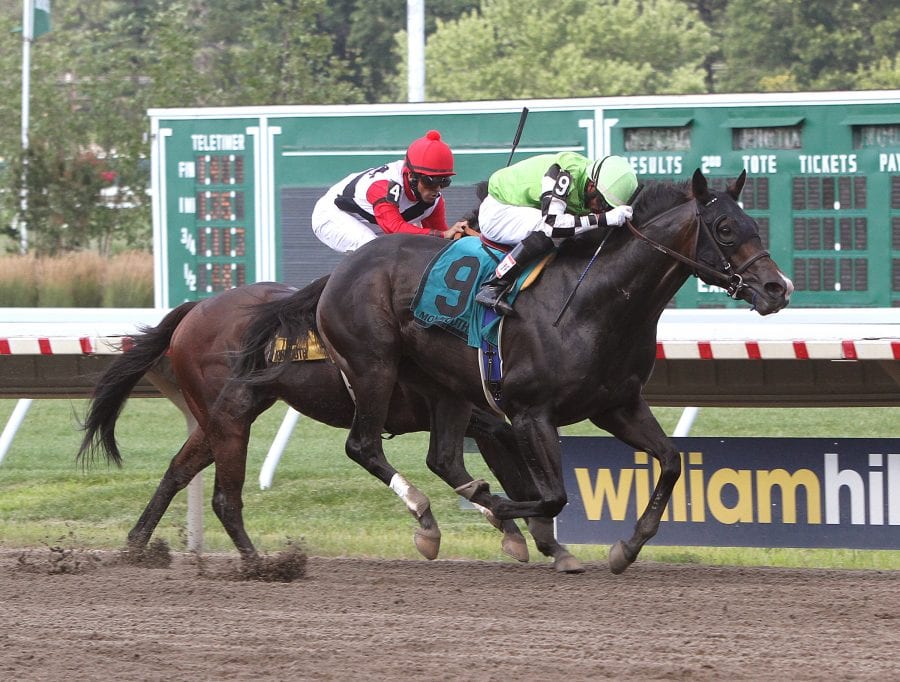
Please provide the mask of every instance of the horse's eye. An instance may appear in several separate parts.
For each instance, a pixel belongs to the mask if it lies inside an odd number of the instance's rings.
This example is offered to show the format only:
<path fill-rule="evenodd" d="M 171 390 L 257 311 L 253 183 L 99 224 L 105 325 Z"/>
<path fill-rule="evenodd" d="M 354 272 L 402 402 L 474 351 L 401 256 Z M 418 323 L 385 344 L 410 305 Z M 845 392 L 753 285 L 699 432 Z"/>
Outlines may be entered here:
<path fill-rule="evenodd" d="M 725 246 L 730 246 L 734 244 L 736 239 L 735 234 L 730 224 L 727 220 L 722 220 L 716 224 L 715 228 L 716 232 L 716 238 L 719 243 Z"/>

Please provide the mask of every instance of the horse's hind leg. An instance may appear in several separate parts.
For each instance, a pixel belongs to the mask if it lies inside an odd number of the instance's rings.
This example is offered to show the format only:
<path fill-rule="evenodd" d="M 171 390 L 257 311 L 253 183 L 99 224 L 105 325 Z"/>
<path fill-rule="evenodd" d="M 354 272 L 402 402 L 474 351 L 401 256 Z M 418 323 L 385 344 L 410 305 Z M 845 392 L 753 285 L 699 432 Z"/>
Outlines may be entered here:
<path fill-rule="evenodd" d="M 348 457 L 392 489 L 402 500 L 419 525 L 415 533 L 414 540 L 417 550 L 428 559 L 435 559 L 439 552 L 441 535 L 437 522 L 431 510 L 429 499 L 397 471 L 386 459 L 381 438 L 397 376 L 397 367 L 388 360 L 376 359 L 370 360 L 362 352 L 353 356 L 356 367 L 355 373 L 352 366 L 344 366 L 343 370 L 349 377 L 357 405 L 352 424 L 346 441 L 345 450 Z M 386 358 L 390 358 L 389 349 L 385 349 Z M 373 343 L 365 348 L 371 351 Z"/>
<path fill-rule="evenodd" d="M 440 544 L 440 531 L 427 497 L 413 486 L 390 465 L 384 454 L 381 436 L 384 430 L 395 386 L 397 382 L 400 357 L 400 342 L 396 326 L 384 322 L 382 304 L 364 305 L 351 316 L 327 315 L 332 279 L 325 289 L 317 311 L 319 330 L 332 358 L 348 380 L 356 402 L 356 408 L 345 446 L 347 456 L 391 488 L 404 502 L 419 524 L 414 540 L 419 552 L 428 559 L 436 559 Z"/>
<path fill-rule="evenodd" d="M 669 501 L 673 488 L 681 473 L 680 455 L 655 418 L 644 400 L 640 397 L 633 407 L 619 409 L 594 417 L 591 421 L 634 448 L 647 452 L 659 461 L 661 473 L 647 506 L 637 522 L 632 537 L 626 541 L 619 540 L 609 551 L 609 569 L 615 574 L 623 573 L 636 559 L 642 547 L 657 533 L 662 515 Z"/>
<path fill-rule="evenodd" d="M 417 549 L 427 560 L 435 559 L 438 555 L 440 547 L 441 533 L 430 506 L 430 500 L 395 469 L 385 457 L 379 431 L 376 438 L 371 437 L 371 426 L 367 433 L 366 424 L 374 423 L 367 417 L 361 418 L 358 408 L 344 448 L 348 457 L 391 488 L 402 500 L 419 525 L 415 532 L 414 541 Z"/>
<path fill-rule="evenodd" d="M 513 500 L 533 500 L 540 496 L 533 478 L 527 469 L 519 465 L 516 456 L 519 447 L 511 427 L 501 420 L 486 416 L 474 410 L 470 424 L 470 433 L 474 438 L 487 465 L 497 478 L 505 493 Z M 563 545 L 557 542 L 554 532 L 552 519 L 543 517 L 526 518 L 527 525 L 539 552 L 554 559 L 554 567 L 557 571 L 567 573 L 580 573 L 585 571 L 580 561 Z M 500 523 L 515 525 L 514 521 L 508 520 Z M 512 542 L 505 537 L 504 542 Z"/>
<path fill-rule="evenodd" d="M 170 463 L 153 496 L 136 523 L 128 535 L 128 550 L 133 551 L 140 551 L 145 548 L 158 524 L 176 494 L 187 486 L 193 478 L 213 461 L 208 442 L 202 429 L 198 427 L 194 429 L 179 451 Z"/>
<path fill-rule="evenodd" d="M 243 419 L 228 419 L 218 418 L 207 427 L 210 434 L 210 448 L 216 463 L 216 471 L 212 503 L 213 510 L 244 560 L 251 560 L 257 558 L 257 552 L 245 529 L 242 512 L 243 506 L 242 493 L 246 472 L 246 461 L 250 430 L 250 422 Z"/>

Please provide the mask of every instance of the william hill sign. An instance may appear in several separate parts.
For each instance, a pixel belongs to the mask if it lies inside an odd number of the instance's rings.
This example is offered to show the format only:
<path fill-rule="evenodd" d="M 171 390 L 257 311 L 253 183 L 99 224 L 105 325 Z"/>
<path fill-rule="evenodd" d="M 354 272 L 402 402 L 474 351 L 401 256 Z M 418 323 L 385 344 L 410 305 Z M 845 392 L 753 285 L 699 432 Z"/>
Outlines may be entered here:
<path fill-rule="evenodd" d="M 673 492 L 654 542 L 661 545 L 884 549 L 900 549 L 900 439 L 851 439 L 681 438 L 673 439 L 681 454 L 683 472 Z M 569 503 L 557 519 L 557 537 L 562 542 L 581 544 L 607 544 L 632 535 L 634 525 L 647 504 L 660 471 L 657 461 L 644 452 L 636 451 L 610 437 L 563 437 L 562 441 L 564 474 Z"/>

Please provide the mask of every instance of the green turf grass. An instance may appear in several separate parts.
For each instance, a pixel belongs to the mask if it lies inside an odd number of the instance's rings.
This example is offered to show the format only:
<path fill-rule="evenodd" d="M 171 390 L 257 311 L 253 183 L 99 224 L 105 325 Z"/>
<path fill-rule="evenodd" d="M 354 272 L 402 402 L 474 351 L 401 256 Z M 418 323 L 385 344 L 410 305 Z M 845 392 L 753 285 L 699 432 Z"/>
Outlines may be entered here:
<path fill-rule="evenodd" d="M 86 401 L 36 400 L 0 469 L 0 546 L 7 548 L 65 544 L 110 549 L 120 548 L 187 433 L 182 415 L 166 400 L 137 398 L 128 403 L 118 423 L 118 439 L 125 459 L 122 470 L 99 461 L 85 470 L 73 460 L 81 438 L 77 420 L 84 414 Z M 412 539 L 415 523 L 397 496 L 343 454 L 345 432 L 301 418 L 276 472 L 272 489 L 260 491 L 257 475 L 286 409 L 281 403 L 257 420 L 251 440 L 244 494 L 244 514 L 248 532 L 262 552 L 280 551 L 289 540 L 302 541 L 311 554 L 325 556 L 363 556 L 393 558 L 418 558 Z M 709 409 L 702 409 L 691 433 L 697 436 L 893 437 L 900 435 L 900 408 Z M 443 533 L 441 557 L 508 561 L 499 550 L 500 535 L 474 511 L 460 509 L 459 497 L 426 468 L 427 435 L 411 434 L 384 442 L 387 456 L 397 469 L 429 496 Z M 651 542 L 641 554 L 641 560 L 743 565 L 900 569 L 900 551 L 664 547 Z M 156 533 L 177 549 L 185 548 L 186 493 L 179 493 Z M 207 502 L 204 519 L 204 548 L 210 551 L 235 551 Z M 654 410 L 667 432 L 671 433 L 682 411 L 673 407 Z M 573 546 L 583 560 L 606 560 L 607 546 Z M 471 472 L 497 484 L 476 455 L 466 455 Z M 603 435 L 586 422 L 562 429 L 564 435 Z M 0 399 L 0 420 L 4 425 L 16 402 Z M 205 473 L 205 499 L 212 493 L 212 467 Z M 530 543 L 534 562 L 544 560 Z"/>

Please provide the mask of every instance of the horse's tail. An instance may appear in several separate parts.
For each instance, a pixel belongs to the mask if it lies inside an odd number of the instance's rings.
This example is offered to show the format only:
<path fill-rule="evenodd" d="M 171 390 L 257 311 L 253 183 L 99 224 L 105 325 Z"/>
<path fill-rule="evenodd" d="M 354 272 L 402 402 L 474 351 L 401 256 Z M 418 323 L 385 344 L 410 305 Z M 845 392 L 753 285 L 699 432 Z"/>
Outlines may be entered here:
<path fill-rule="evenodd" d="M 107 459 L 120 467 L 122 459 L 115 437 L 115 424 L 131 392 L 143 376 L 162 359 L 170 344 L 171 339 L 177 327 L 189 311 L 200 302 L 192 301 L 182 304 L 168 313 L 156 327 L 140 327 L 140 333 L 131 338 L 131 344 L 109 367 L 96 384 L 82 429 L 85 433 L 75 460 L 93 461 L 99 452 L 104 453 Z"/>
<path fill-rule="evenodd" d="M 276 378 L 288 363 L 282 363 L 269 366 L 266 360 L 266 352 L 276 333 L 288 339 L 303 338 L 310 332 L 318 336 L 316 313 L 318 303 L 329 277 L 327 274 L 287 297 L 253 306 L 253 315 L 241 339 L 241 349 L 234 355 L 232 363 L 232 379 L 256 385 L 266 383 Z"/>

